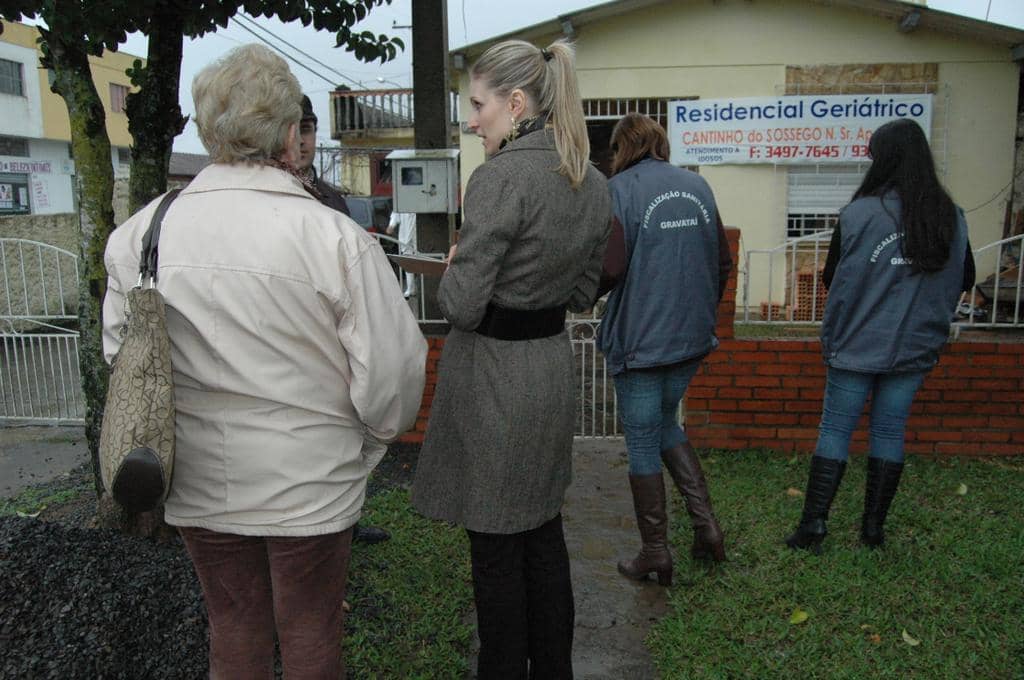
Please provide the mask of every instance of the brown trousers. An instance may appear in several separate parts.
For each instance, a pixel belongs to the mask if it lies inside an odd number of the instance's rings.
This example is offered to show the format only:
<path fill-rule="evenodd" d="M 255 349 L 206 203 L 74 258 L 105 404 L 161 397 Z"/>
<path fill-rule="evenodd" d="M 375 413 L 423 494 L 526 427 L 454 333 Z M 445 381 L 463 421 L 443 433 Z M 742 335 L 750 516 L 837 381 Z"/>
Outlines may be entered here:
<path fill-rule="evenodd" d="M 208 614 L 210 646 L 209 659 L 211 680 L 256 679 L 273 679 L 275 628 L 280 645 L 284 675 L 287 680 L 338 680 L 346 677 L 342 649 L 344 615 L 342 605 L 346 587 L 352 531 L 309 537 L 258 537 L 234 535 L 195 528 L 179 528 L 201 584 Z"/>

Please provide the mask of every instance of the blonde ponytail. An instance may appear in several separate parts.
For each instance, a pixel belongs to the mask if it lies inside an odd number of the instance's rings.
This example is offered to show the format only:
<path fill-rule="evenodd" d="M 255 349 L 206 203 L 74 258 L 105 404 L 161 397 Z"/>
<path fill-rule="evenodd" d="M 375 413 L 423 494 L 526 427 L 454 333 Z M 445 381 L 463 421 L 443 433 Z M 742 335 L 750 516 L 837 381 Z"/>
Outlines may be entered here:
<path fill-rule="evenodd" d="M 567 177 L 574 188 L 581 186 L 589 162 L 590 146 L 575 69 L 575 52 L 573 46 L 563 40 L 558 40 L 545 49 L 552 57 L 548 63 L 549 75 L 546 90 L 550 89 L 550 111 L 554 132 L 556 148 L 561 159 L 560 172 Z"/>
<path fill-rule="evenodd" d="M 517 88 L 523 90 L 533 102 L 539 115 L 547 114 L 554 133 L 555 145 L 560 158 L 559 173 L 567 177 L 572 187 L 577 188 L 582 184 L 589 162 L 590 147 L 575 70 L 575 51 L 572 44 L 561 38 L 542 50 L 527 42 L 518 40 L 504 41 L 489 48 L 472 67 L 470 76 L 483 79 L 498 95 L 506 96 Z"/>

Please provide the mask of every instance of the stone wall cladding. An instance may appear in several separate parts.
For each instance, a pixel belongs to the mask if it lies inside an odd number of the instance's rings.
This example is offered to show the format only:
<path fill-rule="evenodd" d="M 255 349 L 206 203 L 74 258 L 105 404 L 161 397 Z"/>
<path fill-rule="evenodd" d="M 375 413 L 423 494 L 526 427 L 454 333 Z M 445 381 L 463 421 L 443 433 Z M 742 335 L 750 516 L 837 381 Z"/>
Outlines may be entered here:
<path fill-rule="evenodd" d="M 924 85 L 933 89 L 938 83 L 938 63 L 903 63 L 897 64 L 848 64 L 832 65 L 786 66 L 786 94 L 842 94 L 875 93 L 884 85 L 887 93 L 899 93 L 910 94 L 924 92 Z"/>

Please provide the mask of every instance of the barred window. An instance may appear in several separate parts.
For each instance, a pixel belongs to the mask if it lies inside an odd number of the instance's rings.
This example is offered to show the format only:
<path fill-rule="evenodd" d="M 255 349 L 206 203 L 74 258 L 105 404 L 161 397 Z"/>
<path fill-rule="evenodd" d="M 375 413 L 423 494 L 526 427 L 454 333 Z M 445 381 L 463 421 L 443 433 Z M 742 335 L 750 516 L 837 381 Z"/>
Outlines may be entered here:
<path fill-rule="evenodd" d="M 796 214 L 790 213 L 787 217 L 787 238 L 795 238 L 805 236 L 833 229 L 838 221 L 838 214 Z"/>
<path fill-rule="evenodd" d="M 4 59 L 0 59 L 0 93 L 4 93 L 19 96 L 24 96 L 24 84 L 22 63 Z"/>
<path fill-rule="evenodd" d="M 113 113 L 126 113 L 126 99 L 129 92 L 129 88 L 123 85 L 114 83 L 110 83 L 110 108 Z"/>
<path fill-rule="evenodd" d="M 28 139 L 6 136 L 0 136 L 0 155 L 5 156 L 30 157 Z"/>

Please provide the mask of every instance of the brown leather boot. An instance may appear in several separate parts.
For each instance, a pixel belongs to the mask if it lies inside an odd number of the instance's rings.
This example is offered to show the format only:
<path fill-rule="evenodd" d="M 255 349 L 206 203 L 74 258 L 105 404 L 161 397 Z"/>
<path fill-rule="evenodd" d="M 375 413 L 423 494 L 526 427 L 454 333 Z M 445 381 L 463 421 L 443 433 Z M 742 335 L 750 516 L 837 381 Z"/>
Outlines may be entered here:
<path fill-rule="evenodd" d="M 668 521 L 665 502 L 665 492 L 662 473 L 650 475 L 629 475 L 637 522 L 642 542 L 642 548 L 635 558 L 619 561 L 618 570 L 622 575 L 635 580 L 645 580 L 651 572 L 656 572 L 659 585 L 670 586 L 672 579 L 672 558 L 667 546 Z"/>
<path fill-rule="evenodd" d="M 718 562 L 726 560 L 723 533 L 713 511 L 705 479 L 697 455 L 688 441 L 661 452 L 662 459 L 683 498 L 693 526 L 694 538 L 691 554 L 694 559 L 711 559 Z"/>

